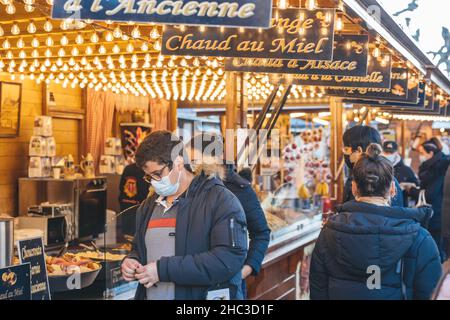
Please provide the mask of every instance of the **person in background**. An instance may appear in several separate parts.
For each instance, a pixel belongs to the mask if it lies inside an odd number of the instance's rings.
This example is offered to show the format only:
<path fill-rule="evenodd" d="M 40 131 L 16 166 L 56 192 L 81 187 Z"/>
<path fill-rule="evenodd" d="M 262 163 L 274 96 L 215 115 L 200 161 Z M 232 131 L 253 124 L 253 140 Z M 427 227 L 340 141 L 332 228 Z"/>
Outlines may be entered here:
<path fill-rule="evenodd" d="M 122 261 L 121 270 L 125 281 L 139 281 L 135 298 L 139 300 L 174 300 L 235 299 L 243 299 L 241 271 L 247 254 L 247 231 L 245 213 L 239 201 L 224 185 L 215 172 L 200 170 L 194 175 L 182 141 L 168 131 L 156 131 L 148 135 L 138 148 L 136 155 L 136 164 L 145 171 L 145 179 L 150 182 L 155 194 L 143 202 L 137 212 L 136 232 L 131 253 Z"/>
<path fill-rule="evenodd" d="M 349 176 L 344 186 L 343 203 L 347 202 L 354 199 L 352 191 L 353 172 L 353 166 L 358 160 L 360 156 L 369 145 L 373 143 L 381 145 L 382 141 L 380 134 L 376 129 L 369 126 L 361 125 L 357 125 L 345 131 L 343 136 L 344 150 L 343 150 L 345 162 L 350 172 Z M 391 205 L 402 207 L 404 206 L 403 194 L 401 188 L 396 179 L 394 181 L 396 188 L 396 195 L 391 200 Z"/>
<path fill-rule="evenodd" d="M 387 158 L 394 166 L 394 175 L 401 187 L 407 184 L 417 186 L 419 186 L 419 181 L 416 175 L 413 170 L 409 166 L 405 165 L 404 161 L 398 151 L 398 146 L 396 142 L 392 141 L 385 141 L 383 144 L 383 156 Z M 406 190 L 403 190 L 404 207 L 408 207 L 408 194 Z"/>
<path fill-rule="evenodd" d="M 195 172 L 206 166 L 215 166 L 219 167 L 215 171 L 222 172 L 222 179 L 225 185 L 239 200 L 245 212 L 247 222 L 249 237 L 249 248 L 242 272 L 242 276 L 243 280 L 251 275 L 256 276 L 259 272 L 270 241 L 270 230 L 267 223 L 266 218 L 258 198 L 251 185 L 251 169 L 246 168 L 237 173 L 234 165 L 224 165 L 223 154 L 223 140 L 221 136 L 206 133 L 202 133 L 195 136 L 186 146 L 193 158 L 200 163 L 195 169 Z M 243 287 L 244 295 L 246 292 L 245 281 L 242 281 Z"/>
<path fill-rule="evenodd" d="M 150 184 L 144 180 L 144 171 L 133 163 L 125 167 L 120 180 L 119 189 L 119 199 L 120 211 L 124 213 L 118 218 L 118 222 L 121 226 L 121 230 L 123 234 L 134 235 L 136 221 L 135 216 L 137 208 L 147 197 L 149 193 Z M 135 206 L 135 210 L 131 209 Z"/>
<path fill-rule="evenodd" d="M 440 251 L 442 261 L 446 261 L 446 245 L 442 238 L 442 212 L 444 181 L 447 170 L 450 164 L 450 158 L 442 153 L 442 147 L 439 140 L 435 138 L 432 138 L 418 147 L 420 154 L 421 163 L 419 170 L 420 189 L 414 188 L 409 188 L 409 194 L 410 194 L 417 199 L 419 196 L 420 190 L 425 190 L 425 196 L 427 203 L 432 206 L 434 213 L 429 224 L 429 230 L 436 242 Z"/>
<path fill-rule="evenodd" d="M 324 226 L 316 243 L 311 262 L 310 275 L 310 295 L 312 300 L 391 300 L 414 299 L 430 299 L 442 273 L 439 253 L 435 242 L 429 233 L 421 224 L 432 213 L 429 207 L 415 208 L 389 207 L 390 199 L 395 195 L 394 172 L 392 164 L 385 158 L 380 155 L 382 150 L 379 144 L 371 144 L 354 165 L 353 172 L 352 189 L 355 199 L 338 207 L 338 214 L 331 216 Z"/>

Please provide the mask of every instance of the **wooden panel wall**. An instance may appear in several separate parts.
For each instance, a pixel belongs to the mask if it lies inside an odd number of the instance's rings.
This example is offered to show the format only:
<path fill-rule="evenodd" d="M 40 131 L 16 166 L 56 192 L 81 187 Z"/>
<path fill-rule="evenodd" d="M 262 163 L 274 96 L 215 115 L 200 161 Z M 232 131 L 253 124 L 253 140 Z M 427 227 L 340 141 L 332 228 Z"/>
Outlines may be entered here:
<path fill-rule="evenodd" d="M 35 116 L 42 114 L 42 85 L 38 85 L 33 81 L 25 79 L 22 83 L 22 101 L 19 138 L 0 138 L 0 214 L 6 213 L 13 216 L 17 215 L 17 194 L 18 188 L 17 184 L 18 178 L 27 176 L 28 162 L 28 142 L 33 133 L 33 125 Z M 54 133 L 57 144 L 57 155 L 65 155 L 71 152 L 75 159 L 79 159 L 79 121 L 68 119 L 53 119 L 53 125 Z M 60 105 L 72 109 L 81 109 L 82 104 L 81 89 L 62 88 L 56 85 L 52 85 L 50 90 L 54 91 L 57 103 L 60 102 Z M 0 81 L 11 81 L 8 74 L 0 73 Z"/>

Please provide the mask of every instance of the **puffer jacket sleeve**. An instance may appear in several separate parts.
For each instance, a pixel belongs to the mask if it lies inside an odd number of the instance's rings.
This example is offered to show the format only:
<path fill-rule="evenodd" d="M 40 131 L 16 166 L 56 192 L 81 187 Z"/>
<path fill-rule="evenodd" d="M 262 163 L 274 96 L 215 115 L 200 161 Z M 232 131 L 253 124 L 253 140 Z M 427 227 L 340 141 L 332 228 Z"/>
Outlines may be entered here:
<path fill-rule="evenodd" d="M 213 220 L 210 235 L 210 248 L 208 251 L 192 255 L 181 256 L 163 257 L 157 262 L 159 278 L 161 282 L 173 282 L 178 285 L 195 286 L 210 286 L 226 282 L 238 273 L 243 266 L 246 257 L 247 249 L 247 233 L 245 215 L 242 207 L 238 199 L 229 191 L 224 187 L 217 186 L 215 190 L 211 190 L 209 194 L 214 194 L 214 199 L 212 199 L 211 215 L 213 215 Z"/>
<path fill-rule="evenodd" d="M 247 186 L 239 196 L 239 198 L 244 209 L 246 216 L 250 240 L 249 248 L 247 257 L 245 264 L 250 266 L 253 270 L 252 274 L 257 275 L 260 271 L 263 260 L 270 241 L 270 232 L 265 215 L 256 194 L 250 186 Z"/>
<path fill-rule="evenodd" d="M 319 236 L 314 249 L 311 260 L 309 282 L 310 280 L 310 296 L 311 300 L 329 300 L 329 294 L 328 290 L 329 276 L 325 264 L 324 260 L 325 258 L 326 244 L 323 233 L 327 231 L 324 229 Z"/>
<path fill-rule="evenodd" d="M 413 293 L 413 299 L 422 300 L 429 300 L 438 283 L 442 273 L 442 269 L 439 252 L 436 243 L 427 231 L 423 230 L 426 235 L 421 242 L 418 248 L 416 270 L 414 278 Z"/>

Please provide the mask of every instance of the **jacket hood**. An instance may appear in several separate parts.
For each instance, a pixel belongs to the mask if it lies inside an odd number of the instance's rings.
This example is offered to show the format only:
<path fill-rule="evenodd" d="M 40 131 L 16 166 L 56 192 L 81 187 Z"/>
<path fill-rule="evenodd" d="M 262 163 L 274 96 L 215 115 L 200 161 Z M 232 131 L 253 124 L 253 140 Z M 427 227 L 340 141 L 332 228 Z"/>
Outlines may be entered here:
<path fill-rule="evenodd" d="M 413 243 L 420 229 L 420 223 L 428 213 L 429 208 L 411 209 L 392 207 L 384 207 L 352 201 L 342 205 L 338 210 L 338 214 L 330 218 L 325 226 L 324 235 L 327 244 L 337 261 L 346 272 L 356 276 L 367 275 L 367 268 L 375 264 L 383 272 L 396 265 L 409 249 Z"/>
<path fill-rule="evenodd" d="M 211 164 L 202 163 L 195 167 L 195 168 L 194 172 L 195 176 L 200 176 L 202 173 L 209 178 L 217 178 L 223 181 L 226 176 L 226 171 L 224 165 L 218 164 L 215 163 Z"/>

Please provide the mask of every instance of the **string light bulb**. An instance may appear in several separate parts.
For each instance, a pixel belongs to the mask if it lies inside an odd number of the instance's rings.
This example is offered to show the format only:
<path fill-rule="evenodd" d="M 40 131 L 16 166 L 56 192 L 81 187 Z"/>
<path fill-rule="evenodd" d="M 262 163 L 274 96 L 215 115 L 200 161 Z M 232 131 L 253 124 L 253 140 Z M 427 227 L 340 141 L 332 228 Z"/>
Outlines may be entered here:
<path fill-rule="evenodd" d="M 63 46 L 67 46 L 69 42 L 69 41 L 66 35 L 63 35 L 60 40 L 60 44 Z"/>
<path fill-rule="evenodd" d="M 38 39 L 35 37 L 34 37 L 31 42 L 31 46 L 35 48 L 39 47 L 40 44 Z"/>
<path fill-rule="evenodd" d="M 16 13 L 16 9 L 14 5 L 11 3 L 7 5 L 6 8 L 6 13 L 10 15 L 12 15 Z"/>
<path fill-rule="evenodd" d="M 48 47 L 49 47 L 53 46 L 54 42 L 52 38 L 49 36 L 47 37 L 45 42 Z"/>
<path fill-rule="evenodd" d="M 4 31 L 2 27 L 1 26 L 0 24 L 0 36 L 1 38 L 4 34 Z"/>
<path fill-rule="evenodd" d="M 307 0 L 305 6 L 306 4 L 306 8 L 311 11 L 316 9 L 316 1 L 314 0 Z"/>
<path fill-rule="evenodd" d="M 137 26 L 135 27 L 134 27 L 131 33 L 131 36 L 135 39 L 136 39 L 140 38 L 141 34 L 138 26 Z"/>
<path fill-rule="evenodd" d="M 113 36 L 116 38 L 121 38 L 122 36 L 122 32 L 119 26 L 117 26 L 113 31 Z"/>
<path fill-rule="evenodd" d="M 16 35 L 20 34 L 20 29 L 17 23 L 14 23 L 12 27 L 11 28 L 11 34 Z"/>
<path fill-rule="evenodd" d="M 51 32 L 53 30 L 53 26 L 51 22 L 49 21 L 51 20 L 47 20 L 44 24 L 43 29 L 44 27 L 44 31 L 49 32 Z"/>
<path fill-rule="evenodd" d="M 17 42 L 16 46 L 19 48 L 24 48 L 25 44 L 24 40 L 22 39 L 24 38 L 19 38 L 19 40 Z"/>
<path fill-rule="evenodd" d="M 27 28 L 28 33 L 33 34 L 36 32 L 36 26 L 32 20 L 28 25 Z"/>
<path fill-rule="evenodd" d="M 93 43 L 97 43 L 99 40 L 99 38 L 96 32 L 94 32 L 90 38 L 90 41 Z"/>
<path fill-rule="evenodd" d="M 83 44 L 84 42 L 84 38 L 82 34 L 80 33 L 78 33 L 75 39 L 75 43 L 79 45 Z"/>
<path fill-rule="evenodd" d="M 288 6 L 288 0 L 279 0 L 278 4 L 278 8 L 282 9 L 286 9 Z"/>
<path fill-rule="evenodd" d="M 336 21 L 336 30 L 338 31 L 342 31 L 344 28 L 344 23 L 342 17 L 338 17 Z"/>

